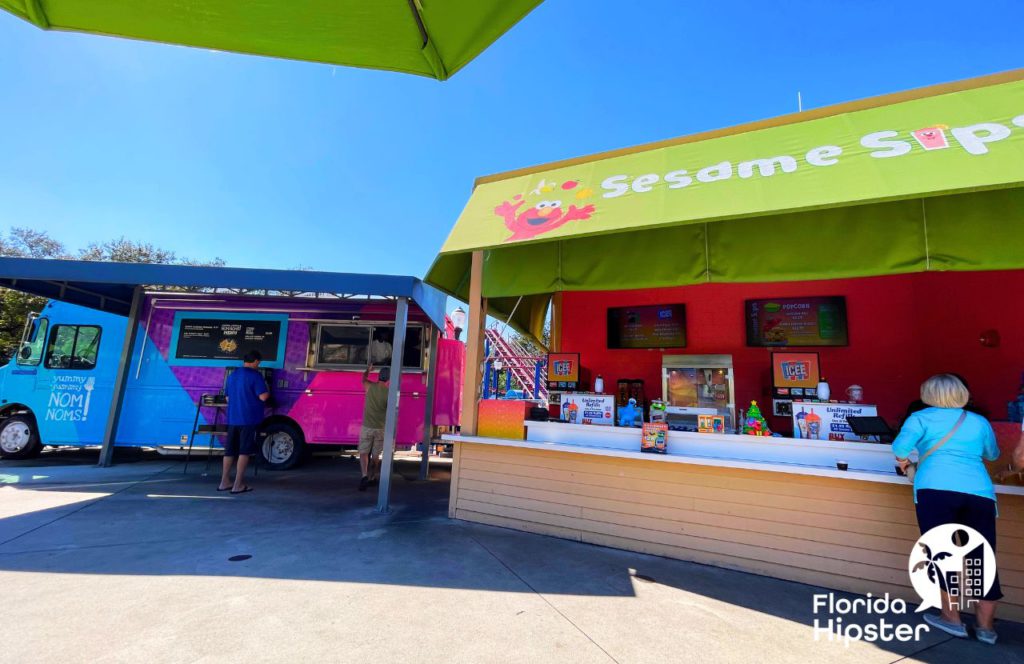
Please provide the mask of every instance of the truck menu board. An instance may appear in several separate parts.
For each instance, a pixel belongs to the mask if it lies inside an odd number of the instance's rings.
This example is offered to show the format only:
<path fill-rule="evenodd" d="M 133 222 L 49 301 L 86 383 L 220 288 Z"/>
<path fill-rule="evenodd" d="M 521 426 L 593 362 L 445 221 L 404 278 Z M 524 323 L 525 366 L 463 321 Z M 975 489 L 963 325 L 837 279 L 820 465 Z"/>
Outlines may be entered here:
<path fill-rule="evenodd" d="M 247 351 L 256 350 L 261 354 L 263 367 L 280 368 L 283 357 L 282 350 L 286 335 L 287 315 L 269 314 L 234 314 L 226 312 L 178 312 L 175 317 L 170 356 L 173 365 L 224 366 L 240 363 Z"/>
<path fill-rule="evenodd" d="M 681 348 L 686 346 L 686 319 L 685 304 L 668 304 L 613 308 L 608 308 L 607 348 L 614 349 Z"/>
<path fill-rule="evenodd" d="M 838 296 L 747 300 L 745 304 L 747 346 L 848 346 L 847 318 L 845 297 Z"/>

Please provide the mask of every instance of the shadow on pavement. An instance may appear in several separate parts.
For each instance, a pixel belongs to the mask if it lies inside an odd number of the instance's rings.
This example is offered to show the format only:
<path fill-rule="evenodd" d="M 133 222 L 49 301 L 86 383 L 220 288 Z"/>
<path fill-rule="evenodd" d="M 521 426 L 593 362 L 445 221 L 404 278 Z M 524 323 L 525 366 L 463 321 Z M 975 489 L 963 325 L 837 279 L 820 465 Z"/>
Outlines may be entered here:
<path fill-rule="evenodd" d="M 417 459 L 397 460 L 390 514 L 375 512 L 376 492 L 358 492 L 358 461 L 348 456 L 314 459 L 304 467 L 286 472 L 260 471 L 249 494 L 234 496 L 216 492 L 219 459 L 213 459 L 207 476 L 202 458 L 184 473 L 182 460 L 151 456 L 109 469 L 55 466 L 48 460 L 0 464 L 0 513 L 0 572 L 100 575 L 235 577 L 516 593 L 536 593 L 571 622 L 590 625 L 610 642 L 633 643 L 647 654 L 666 642 L 664 657 L 677 659 L 697 620 L 713 633 L 693 654 L 712 662 L 715 645 L 726 649 L 738 639 L 750 640 L 768 661 L 789 661 L 785 643 L 796 641 L 812 646 L 814 618 L 812 597 L 823 589 L 739 572 L 447 519 L 449 466 L 435 464 L 429 481 L 419 481 Z M 1024 635 L 1019 624 L 1002 623 L 998 651 L 972 641 L 954 642 L 944 635 L 926 634 L 920 643 L 880 643 L 847 648 L 840 643 L 827 644 L 830 661 L 863 661 L 865 650 L 883 655 L 876 661 L 893 661 L 916 652 L 915 661 L 941 662 L 995 656 L 1006 662 L 1024 662 Z M 890 622 L 920 624 L 911 607 L 909 616 L 884 616 Z M 641 600 L 636 606 L 593 601 L 598 598 Z M 843 620 L 847 623 L 878 620 L 879 615 Z"/>

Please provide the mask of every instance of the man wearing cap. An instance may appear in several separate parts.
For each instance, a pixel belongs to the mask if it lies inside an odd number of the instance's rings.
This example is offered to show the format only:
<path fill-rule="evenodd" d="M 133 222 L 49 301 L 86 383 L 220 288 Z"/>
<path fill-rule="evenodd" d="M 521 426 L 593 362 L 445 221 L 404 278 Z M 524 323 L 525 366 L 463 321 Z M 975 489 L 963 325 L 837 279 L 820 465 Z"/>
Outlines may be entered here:
<path fill-rule="evenodd" d="M 362 474 L 358 489 L 363 492 L 369 486 L 377 483 L 380 464 L 380 456 L 383 447 L 384 431 L 388 397 L 388 388 L 390 376 L 390 369 L 386 367 L 380 370 L 376 381 L 370 379 L 370 374 L 373 368 L 372 363 L 364 372 L 362 379 L 365 390 L 365 397 L 363 417 L 358 446 Z"/>

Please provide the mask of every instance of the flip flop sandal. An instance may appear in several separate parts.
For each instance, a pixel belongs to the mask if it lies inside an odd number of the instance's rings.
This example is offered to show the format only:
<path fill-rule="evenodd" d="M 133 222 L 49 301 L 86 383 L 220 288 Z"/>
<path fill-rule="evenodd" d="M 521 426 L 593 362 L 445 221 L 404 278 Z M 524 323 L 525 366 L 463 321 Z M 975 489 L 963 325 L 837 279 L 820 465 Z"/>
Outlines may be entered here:
<path fill-rule="evenodd" d="M 245 486 L 242 490 L 238 491 L 233 491 L 233 490 L 229 493 L 234 494 L 240 494 L 253 491 L 253 487 Z"/>
<path fill-rule="evenodd" d="M 220 489 L 219 487 L 215 490 L 219 492 L 228 491 L 232 488 L 231 487 L 221 488 Z"/>

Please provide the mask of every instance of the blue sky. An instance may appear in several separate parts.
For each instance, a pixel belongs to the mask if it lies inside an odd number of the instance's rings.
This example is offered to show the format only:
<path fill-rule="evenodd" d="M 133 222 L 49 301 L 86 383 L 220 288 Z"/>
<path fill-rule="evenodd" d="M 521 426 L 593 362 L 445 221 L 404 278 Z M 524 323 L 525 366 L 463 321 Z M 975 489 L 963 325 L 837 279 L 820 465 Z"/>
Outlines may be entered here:
<path fill-rule="evenodd" d="M 476 176 L 740 123 L 795 111 L 797 89 L 808 108 L 1024 66 L 1017 0 L 972 3 L 898 0 L 690 3 L 677 0 L 632 2 L 549 0 L 450 81 L 261 58 L 84 35 L 43 32 L 0 11 L 0 107 L 5 111 L 0 140 L 0 227 L 20 225 L 44 229 L 73 248 L 124 235 L 198 259 L 222 257 L 231 265 L 424 275 L 464 204 Z"/>

